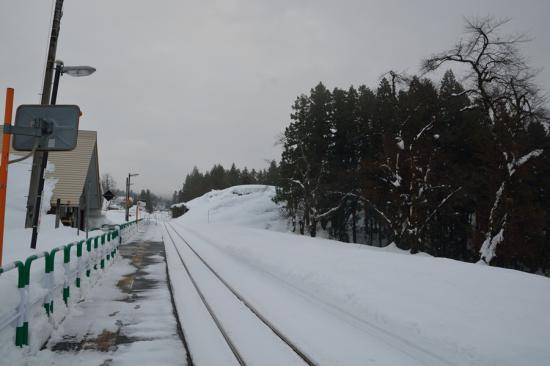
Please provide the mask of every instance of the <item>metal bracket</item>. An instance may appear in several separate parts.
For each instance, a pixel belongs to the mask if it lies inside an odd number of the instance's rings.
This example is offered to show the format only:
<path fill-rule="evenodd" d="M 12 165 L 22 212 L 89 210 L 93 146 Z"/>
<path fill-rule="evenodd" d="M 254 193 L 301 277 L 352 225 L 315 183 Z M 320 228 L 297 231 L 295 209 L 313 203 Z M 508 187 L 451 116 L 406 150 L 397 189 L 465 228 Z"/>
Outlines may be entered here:
<path fill-rule="evenodd" d="M 32 136 L 36 137 L 35 142 L 33 148 L 29 153 L 22 157 L 12 160 L 8 161 L 8 164 L 10 164 L 22 161 L 30 157 L 35 152 L 38 147 L 41 140 L 53 132 L 53 124 L 50 122 L 41 119 L 37 119 L 33 121 L 32 127 L 25 127 L 9 125 L 5 124 L 3 127 L 3 133 L 8 134 L 17 135 Z"/>
<path fill-rule="evenodd" d="M 24 127 L 8 125 L 4 125 L 3 129 L 4 133 L 15 135 L 21 135 L 28 136 L 41 137 L 46 135 L 50 135 L 53 131 L 53 123 L 40 119 L 36 119 L 38 120 L 33 121 L 33 127 Z"/>

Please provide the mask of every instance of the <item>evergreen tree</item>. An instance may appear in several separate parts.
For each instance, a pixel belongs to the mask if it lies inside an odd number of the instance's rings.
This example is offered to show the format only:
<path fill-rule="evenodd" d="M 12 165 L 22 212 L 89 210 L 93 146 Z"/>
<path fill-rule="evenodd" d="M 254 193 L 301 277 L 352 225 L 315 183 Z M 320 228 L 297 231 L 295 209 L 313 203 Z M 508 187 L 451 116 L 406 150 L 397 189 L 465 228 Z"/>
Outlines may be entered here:
<path fill-rule="evenodd" d="M 263 183 L 269 185 L 279 186 L 280 177 L 279 168 L 276 161 L 272 160 L 270 163 L 269 168 L 266 170 Z"/>
<path fill-rule="evenodd" d="M 243 185 L 252 184 L 253 180 L 253 179 L 250 173 L 246 167 L 242 170 L 242 171 L 239 177 L 239 184 Z"/>
<path fill-rule="evenodd" d="M 147 212 L 152 213 L 154 210 L 155 199 L 154 194 L 153 196 L 148 188 L 146 191 L 146 208 Z"/>
<path fill-rule="evenodd" d="M 233 162 L 230 169 L 227 173 L 227 177 L 228 185 L 231 186 L 235 186 L 239 184 L 239 181 L 241 173 L 239 169 L 238 170 Z"/>

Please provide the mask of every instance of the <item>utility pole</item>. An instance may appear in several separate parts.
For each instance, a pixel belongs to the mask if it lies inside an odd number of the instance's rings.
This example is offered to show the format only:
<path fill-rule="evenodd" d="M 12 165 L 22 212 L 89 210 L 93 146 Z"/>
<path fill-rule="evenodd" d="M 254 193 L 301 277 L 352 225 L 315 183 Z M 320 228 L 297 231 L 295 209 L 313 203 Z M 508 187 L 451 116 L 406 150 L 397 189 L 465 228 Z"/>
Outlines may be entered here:
<path fill-rule="evenodd" d="M 128 177 L 126 179 L 126 202 L 125 221 L 128 222 L 129 220 L 129 211 L 130 205 L 129 201 L 130 195 L 131 177 L 137 176 L 140 174 L 136 174 L 128 173 Z"/>
<path fill-rule="evenodd" d="M 129 200 L 130 182 L 130 173 L 128 177 L 126 177 L 126 188 L 125 213 L 125 221 L 128 222 L 129 220 Z"/>
<path fill-rule="evenodd" d="M 48 155 L 48 151 L 36 151 L 33 156 L 33 162 L 27 204 L 27 212 L 25 226 L 27 228 L 33 227 L 33 231 L 31 241 L 31 248 L 35 249 L 38 231 L 41 201 L 44 182 L 44 172 L 47 165 Z M 41 103 L 43 105 L 50 104 L 50 99 L 53 73 L 56 54 L 57 44 L 59 36 L 63 4 L 64 0 L 56 0 L 55 8 L 50 39 L 42 92 Z"/>

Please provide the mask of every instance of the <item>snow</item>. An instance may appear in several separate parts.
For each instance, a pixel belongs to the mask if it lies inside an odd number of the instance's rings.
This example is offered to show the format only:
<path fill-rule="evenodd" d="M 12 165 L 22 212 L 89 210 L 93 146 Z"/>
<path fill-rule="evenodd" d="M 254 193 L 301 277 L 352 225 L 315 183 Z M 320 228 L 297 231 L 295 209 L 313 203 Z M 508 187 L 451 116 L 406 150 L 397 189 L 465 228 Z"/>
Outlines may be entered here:
<path fill-rule="evenodd" d="M 397 143 L 396 141 L 397 146 L 400 150 L 404 150 L 405 148 L 403 139 L 399 137 L 397 137 L 396 139 Z"/>
<path fill-rule="evenodd" d="M 18 260 L 24 262 L 27 257 L 33 254 L 41 256 L 44 252 L 63 245 L 86 238 L 85 232 L 81 231 L 77 234 L 77 229 L 61 226 L 55 230 L 55 215 L 45 214 L 50 208 L 50 199 L 56 183 L 56 179 L 46 179 L 45 181 L 37 248 L 31 250 L 30 243 L 32 229 L 25 229 L 26 202 L 32 159 L 9 165 L 3 255 L 3 265 L 9 265 L 10 262 Z M 33 262 L 31 268 L 29 292 L 31 303 L 29 323 L 32 328 L 30 332 L 30 345 L 26 349 L 20 350 L 14 347 L 15 326 L 8 326 L 0 330 L 0 353 L 4 356 L 10 355 L 17 358 L 23 355 L 31 355 L 38 350 L 49 336 L 52 330 L 52 324 L 59 324 L 63 320 L 67 313 L 61 299 L 61 289 L 63 281 L 63 253 L 58 253 L 55 257 L 55 265 L 57 269 L 53 275 L 49 276 L 44 275 L 44 257 Z M 17 279 L 18 271 L 15 269 L 0 275 L 0 292 L 3 296 L 0 300 L 0 319 L 15 310 L 20 300 L 20 295 L 17 286 Z M 55 308 L 53 320 L 49 322 L 45 315 L 42 306 L 43 297 L 46 293 L 44 286 L 49 279 L 54 279 L 59 297 L 55 298 Z M 113 212 L 108 215 L 105 222 L 120 223 L 124 221 L 124 216 Z M 90 238 L 104 233 L 101 230 L 89 231 Z M 55 169 L 54 165 L 48 164 L 47 170 L 51 171 Z M 72 289 L 73 295 L 76 290 Z"/>
<path fill-rule="evenodd" d="M 469 105 L 464 107 L 460 109 L 460 112 L 462 112 L 475 109 L 479 107 L 475 104 L 471 104 Z"/>
<path fill-rule="evenodd" d="M 412 255 L 393 246 L 378 248 L 304 236 L 288 232 L 287 220 L 281 215 L 281 207 L 274 202 L 275 188 L 270 186 L 246 185 L 210 192 L 185 204 L 190 210 L 182 216 L 169 222 L 162 230 L 175 306 L 195 364 L 214 365 L 238 364 L 198 295 L 180 257 L 184 260 L 189 270 L 222 325 L 231 336 L 239 352 L 250 364 L 273 365 L 292 365 L 301 363 L 294 353 L 248 311 L 246 304 L 234 297 L 200 261 L 178 235 L 182 236 L 237 292 L 319 365 L 544 365 L 550 357 L 550 347 L 547 341 L 550 318 L 546 317 L 550 296 L 550 279 L 513 270 L 478 265 L 424 255 Z M 68 311 L 56 310 L 55 315 L 66 317 L 54 331 L 42 315 L 40 325 L 32 318 L 33 329 L 50 329 L 32 334 L 30 348 L 14 351 L 12 333 L 0 332 L 0 352 L 10 364 L 49 365 L 79 363 L 83 365 L 184 364 L 185 353 L 173 329 L 174 323 L 166 287 L 160 286 L 133 302 L 119 302 L 121 292 L 115 286 L 119 278 L 132 270 L 127 261 L 122 261 L 96 280 L 96 287 L 87 288 L 87 301 L 77 304 Z M 81 337 L 85 334 L 98 334 L 102 329 L 116 330 L 118 325 L 110 315 L 118 311 L 125 315 L 115 315 L 127 327 L 125 335 L 144 340 L 125 345 L 105 354 L 84 350 L 78 353 L 58 353 L 48 350 L 38 351 L 42 343 L 51 335 L 50 345 L 63 340 L 66 335 Z M 144 224 L 141 241 L 159 241 L 162 225 Z M 150 278 L 162 281 L 165 275 L 163 262 L 147 266 Z M 107 221 L 120 222 L 124 217 L 124 210 L 110 210 L 105 213 Z M 11 289 L 2 289 L 1 314 L 11 300 Z M 74 229 L 65 234 L 43 226 L 44 231 L 61 238 L 74 238 Z M 21 230 L 14 226 L 10 230 L 16 239 Z M 15 205 L 14 212 L 24 213 L 24 207 Z M 10 168 L 12 178 L 22 173 Z M 6 282 L 8 274 L 0 276 L 0 284 Z M 163 219 L 156 213 L 152 218 Z M 28 254 L 21 248 L 20 255 Z"/>
<path fill-rule="evenodd" d="M 420 138 L 424 133 L 425 132 L 429 130 L 433 127 L 433 121 L 428 123 L 424 126 L 416 136 L 414 140 L 416 141 L 420 139 Z"/>
<path fill-rule="evenodd" d="M 45 179 L 43 200 L 41 207 L 41 217 L 37 245 L 37 249 L 30 249 L 31 229 L 24 228 L 30 171 L 32 167 L 32 158 L 9 166 L 4 240 L 3 265 L 16 260 L 24 261 L 27 256 L 46 250 L 50 250 L 56 247 L 75 241 L 85 239 L 85 232 L 81 231 L 77 234 L 77 229 L 66 227 L 61 224 L 59 228 L 55 229 L 55 215 L 45 213 L 50 209 L 50 200 L 57 180 L 51 178 Z M 105 216 L 101 218 L 97 224 L 106 223 L 119 224 L 125 222 L 124 210 L 110 210 L 105 212 Z M 90 237 L 104 233 L 100 230 L 88 232 Z M 130 210 L 131 219 L 135 219 L 135 207 Z M 48 162 L 48 170 L 53 171 L 56 167 Z M 146 212 L 140 208 L 140 217 L 146 217 Z"/>
<path fill-rule="evenodd" d="M 286 233 L 286 220 L 280 216 L 280 208 L 271 200 L 275 188 L 257 185 L 232 187 L 225 190 L 211 192 L 187 203 L 190 211 L 172 222 L 175 231 L 179 232 L 226 280 L 254 304 L 320 364 L 341 365 L 398 365 L 543 365 L 550 359 L 550 347 L 547 341 L 550 320 L 546 315 L 550 297 L 550 279 L 513 270 L 478 265 L 424 255 L 411 255 L 394 247 L 378 248 Z M 197 272 L 210 297 L 223 297 L 196 262 L 180 241 L 177 245 Z M 179 315 L 194 309 L 192 314 L 199 314 L 199 304 L 191 305 L 192 298 L 184 297 L 193 291 L 180 289 L 176 301 Z M 185 277 L 172 249 L 166 243 L 170 273 L 174 287 Z M 199 333 L 203 325 L 181 320 L 189 334 Z M 201 354 L 201 347 L 207 347 L 206 340 L 195 339 L 195 351 Z M 249 342 L 255 343 L 257 331 L 248 326 Z"/>
<path fill-rule="evenodd" d="M 518 168 L 519 168 L 531 159 L 534 158 L 539 157 L 545 151 L 541 149 L 536 149 L 526 154 L 517 160 L 513 159 L 513 161 L 507 164 L 508 172 L 509 172 L 509 176 L 512 176 Z"/>
<path fill-rule="evenodd" d="M 30 255 L 78 240 L 85 238 L 85 232 L 80 231 L 80 236 L 75 229 L 62 226 L 55 230 L 55 215 L 45 215 L 50 208 L 50 199 L 57 180 L 50 178 L 45 180 L 43 201 L 41 207 L 41 217 L 37 245 L 37 249 L 30 249 L 31 229 L 24 228 L 30 171 L 32 167 L 32 158 L 21 162 L 9 165 L 8 178 L 6 210 L 3 257 L 3 264 L 18 260 L 23 260 Z M 101 231 L 89 232 L 90 236 L 99 235 Z M 52 172 L 55 168 L 50 162 L 47 169 Z"/>
<path fill-rule="evenodd" d="M 214 190 L 200 197 L 185 203 L 187 207 L 190 211 L 184 214 L 186 223 L 190 220 L 194 222 L 211 223 L 220 223 L 281 231 L 287 231 L 287 224 L 285 219 L 281 215 L 281 208 L 271 200 L 275 194 L 275 187 L 262 185 L 242 185 L 220 190 Z"/>
<path fill-rule="evenodd" d="M 187 357 L 184 348 L 177 334 L 170 294 L 166 285 L 166 267 L 162 257 L 156 255 L 156 263 L 139 268 L 139 272 L 146 272 L 146 280 L 158 282 L 157 286 L 146 291 L 139 290 L 139 295 L 123 293 L 117 286 L 121 278 L 132 275 L 137 270 L 127 259 L 120 259 L 118 263 L 109 269 L 87 295 L 86 300 L 73 307 L 62 324 L 52 334 L 48 342 L 47 348 L 27 358 L 28 365 L 69 365 L 78 363 L 83 366 L 110 365 L 181 365 Z M 94 349 L 95 344 L 91 340 L 106 332 L 118 333 L 129 340 L 113 346 L 102 352 Z M 55 352 L 50 349 L 54 346 L 67 342 L 87 340 L 91 345 L 77 353 L 69 349 L 62 352 Z M 160 226 L 144 224 L 144 233 L 134 239 L 137 241 L 160 241 Z"/>

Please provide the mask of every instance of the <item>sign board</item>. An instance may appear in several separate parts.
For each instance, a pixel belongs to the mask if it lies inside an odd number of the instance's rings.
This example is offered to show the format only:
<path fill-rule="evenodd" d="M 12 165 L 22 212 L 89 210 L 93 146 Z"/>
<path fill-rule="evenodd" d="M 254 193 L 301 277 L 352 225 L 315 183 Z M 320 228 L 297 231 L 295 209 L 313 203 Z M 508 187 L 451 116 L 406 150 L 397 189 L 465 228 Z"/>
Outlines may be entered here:
<path fill-rule="evenodd" d="M 13 140 L 13 149 L 19 151 L 31 151 L 37 145 L 36 149 L 40 151 L 66 151 L 73 150 L 76 146 L 77 142 L 79 118 L 81 114 L 78 106 L 74 105 L 22 105 L 17 108 L 15 122 L 15 128 L 26 131 L 26 133 L 14 133 Z"/>
<path fill-rule="evenodd" d="M 115 196 L 110 190 L 107 190 L 103 195 L 103 196 L 107 201 L 111 201 Z"/>

